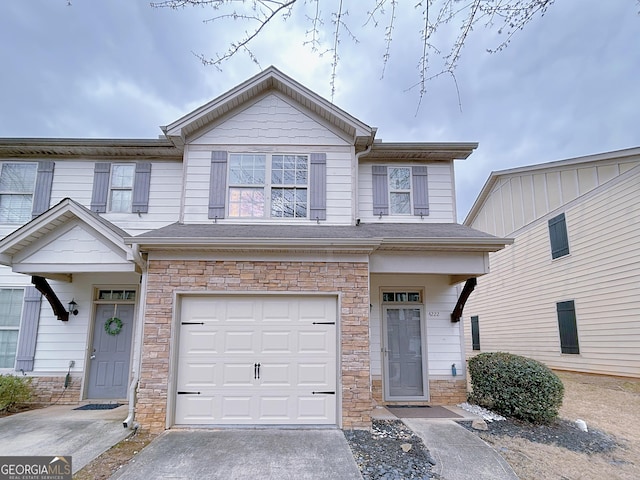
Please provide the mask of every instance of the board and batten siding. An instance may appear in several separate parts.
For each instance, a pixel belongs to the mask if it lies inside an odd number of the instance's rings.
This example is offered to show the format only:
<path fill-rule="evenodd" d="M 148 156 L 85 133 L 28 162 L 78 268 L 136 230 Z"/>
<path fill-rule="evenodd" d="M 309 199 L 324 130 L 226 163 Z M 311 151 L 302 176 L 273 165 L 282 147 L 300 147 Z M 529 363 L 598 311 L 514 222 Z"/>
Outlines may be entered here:
<path fill-rule="evenodd" d="M 456 221 L 452 169 L 449 162 L 435 162 L 427 163 L 429 214 L 422 217 L 412 214 L 397 216 L 386 215 L 379 219 L 379 215 L 374 215 L 373 206 L 373 163 L 367 163 L 361 159 L 358 169 L 358 215 L 363 223 L 386 222 L 396 222 L 409 223 L 414 222 L 425 223 L 450 223 Z M 395 160 L 388 165 L 405 166 L 426 165 L 423 163 L 407 162 L 403 164 Z M 377 162 L 376 165 L 385 165 L 385 162 Z"/>
<path fill-rule="evenodd" d="M 569 255 L 552 260 L 547 221 L 555 212 L 517 234 L 514 244 L 490 255 L 491 273 L 478 279 L 478 285 L 464 308 L 466 351 L 471 352 L 470 316 L 478 315 L 481 351 L 507 351 L 537 359 L 554 368 L 593 373 L 640 377 L 640 296 L 637 291 L 640 280 L 640 200 L 640 166 L 632 172 L 579 201 L 572 202 L 565 211 L 570 251 Z M 556 303 L 570 300 L 575 302 L 580 354 L 561 354 Z"/>
<path fill-rule="evenodd" d="M 372 377 L 382 377 L 382 338 L 383 332 L 382 313 L 382 291 L 410 291 L 421 290 L 423 294 L 423 313 L 426 326 L 426 346 L 428 377 L 432 379 L 440 377 L 450 379 L 451 375 L 451 365 L 455 363 L 459 375 L 464 375 L 465 370 L 462 349 L 463 344 L 462 333 L 462 327 L 459 323 L 452 323 L 449 316 L 457 301 L 457 292 L 456 287 L 449 284 L 449 277 L 445 275 L 416 275 L 372 274 L 370 294 L 372 307 L 370 315 L 370 360 Z M 440 314 L 429 316 L 430 312 Z"/>
<path fill-rule="evenodd" d="M 483 206 L 471 223 L 470 227 L 501 237 L 509 236 L 514 232 L 560 207 L 589 192 L 640 164 L 640 160 L 632 161 L 627 159 L 623 161 L 596 162 L 552 168 L 547 171 L 532 170 L 527 172 L 508 174 L 498 180 L 487 197 Z"/>

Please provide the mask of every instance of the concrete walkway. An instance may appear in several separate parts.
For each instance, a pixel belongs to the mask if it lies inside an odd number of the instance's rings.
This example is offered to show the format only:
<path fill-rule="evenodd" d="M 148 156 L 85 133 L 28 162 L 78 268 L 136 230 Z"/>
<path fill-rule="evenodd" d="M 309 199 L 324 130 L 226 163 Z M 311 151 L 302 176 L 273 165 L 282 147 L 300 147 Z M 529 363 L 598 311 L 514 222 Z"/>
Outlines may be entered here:
<path fill-rule="evenodd" d="M 517 480 L 518 478 L 510 466 L 495 450 L 476 435 L 451 420 L 415 418 L 401 420 L 421 438 L 436 462 L 433 470 L 444 480 Z"/>
<path fill-rule="evenodd" d="M 131 434 L 131 430 L 123 428 L 122 421 L 127 417 L 128 409 L 126 405 L 110 410 L 90 410 L 86 411 L 74 410 L 77 406 L 61 405 L 27 411 L 6 417 L 0 418 L 0 456 L 72 456 L 72 473 L 78 471 L 95 458 Z"/>
<path fill-rule="evenodd" d="M 517 476 L 508 463 L 489 445 L 473 433 L 458 424 L 454 419 L 469 421 L 481 418 L 454 406 L 446 407 L 452 414 L 450 418 L 400 418 L 409 428 L 421 438 L 436 463 L 432 471 L 438 474 L 442 480 L 518 480 Z M 376 419 L 397 420 L 398 417 L 385 408 L 380 406 L 373 410 L 372 417 Z"/>

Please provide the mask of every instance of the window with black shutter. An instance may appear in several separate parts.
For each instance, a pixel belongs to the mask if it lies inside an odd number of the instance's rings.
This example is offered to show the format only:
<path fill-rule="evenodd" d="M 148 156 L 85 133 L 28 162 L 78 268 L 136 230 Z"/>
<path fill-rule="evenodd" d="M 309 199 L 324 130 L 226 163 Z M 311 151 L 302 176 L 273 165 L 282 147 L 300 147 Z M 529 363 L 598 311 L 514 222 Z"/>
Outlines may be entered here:
<path fill-rule="evenodd" d="M 574 301 L 557 302 L 557 311 L 559 330 L 561 349 L 562 354 L 580 354 L 579 348 L 576 317 Z"/>
<path fill-rule="evenodd" d="M 555 259 L 569 254 L 569 247 L 568 238 L 565 215 L 562 213 L 548 221 L 552 258 Z"/>
<path fill-rule="evenodd" d="M 472 347 L 473 350 L 480 350 L 480 346 L 479 323 L 479 316 L 471 316 L 471 325 Z"/>

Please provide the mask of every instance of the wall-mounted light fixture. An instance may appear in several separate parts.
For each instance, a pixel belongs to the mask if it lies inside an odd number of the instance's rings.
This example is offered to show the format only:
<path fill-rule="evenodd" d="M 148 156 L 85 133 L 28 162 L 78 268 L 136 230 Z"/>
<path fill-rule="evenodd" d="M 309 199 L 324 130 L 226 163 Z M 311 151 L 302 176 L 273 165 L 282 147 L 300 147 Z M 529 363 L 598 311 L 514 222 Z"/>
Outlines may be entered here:
<path fill-rule="evenodd" d="M 77 303 L 76 303 L 73 298 L 69 303 L 68 306 L 68 310 L 69 314 L 73 314 L 74 316 L 78 314 Z"/>

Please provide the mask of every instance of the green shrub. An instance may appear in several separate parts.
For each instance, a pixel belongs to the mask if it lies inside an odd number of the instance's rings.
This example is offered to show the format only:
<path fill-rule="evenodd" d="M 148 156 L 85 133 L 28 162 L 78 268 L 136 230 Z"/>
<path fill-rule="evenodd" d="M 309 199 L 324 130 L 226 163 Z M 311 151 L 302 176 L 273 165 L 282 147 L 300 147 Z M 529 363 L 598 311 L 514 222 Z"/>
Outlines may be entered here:
<path fill-rule="evenodd" d="M 0 412 L 8 412 L 15 411 L 28 402 L 31 398 L 32 393 L 31 384 L 32 379 L 29 377 L 10 375 L 0 375 Z"/>
<path fill-rule="evenodd" d="M 563 399 L 564 387 L 558 376 L 542 363 L 532 359 L 507 353 L 483 353 L 471 358 L 468 363 L 472 386 L 472 392 L 469 396 L 469 401 L 503 415 L 534 423 L 548 423 L 556 418 Z"/>

